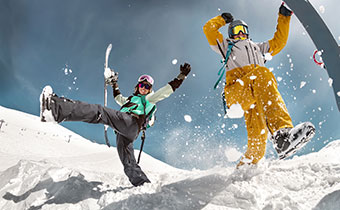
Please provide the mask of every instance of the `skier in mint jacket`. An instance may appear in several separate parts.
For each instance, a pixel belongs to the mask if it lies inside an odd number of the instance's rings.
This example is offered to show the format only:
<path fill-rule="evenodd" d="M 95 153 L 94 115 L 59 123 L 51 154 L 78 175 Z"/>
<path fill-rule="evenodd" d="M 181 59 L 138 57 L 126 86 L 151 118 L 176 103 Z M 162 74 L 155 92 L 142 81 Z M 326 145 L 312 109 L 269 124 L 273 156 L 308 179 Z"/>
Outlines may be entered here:
<path fill-rule="evenodd" d="M 50 86 L 46 86 L 43 90 L 40 96 L 40 116 L 42 122 L 49 122 L 80 121 L 90 123 L 107 125 L 115 130 L 116 136 L 117 149 L 121 161 L 124 167 L 124 172 L 128 177 L 130 182 L 135 186 L 139 186 L 150 181 L 137 163 L 134 155 L 133 142 L 138 136 L 141 130 L 147 127 L 152 116 L 156 108 L 156 103 L 170 96 L 182 83 L 191 70 L 191 65 L 186 63 L 180 66 L 180 74 L 166 85 L 155 92 L 151 91 L 154 81 L 152 77 L 148 75 L 143 75 L 139 77 L 138 82 L 135 88 L 133 95 L 129 97 L 124 97 L 119 90 L 117 82 L 119 76 L 115 74 L 106 79 L 107 83 L 112 85 L 114 98 L 121 107 L 120 111 L 101 106 L 98 104 L 89 104 L 84 102 L 71 100 L 63 97 L 59 97 L 55 94 Z"/>

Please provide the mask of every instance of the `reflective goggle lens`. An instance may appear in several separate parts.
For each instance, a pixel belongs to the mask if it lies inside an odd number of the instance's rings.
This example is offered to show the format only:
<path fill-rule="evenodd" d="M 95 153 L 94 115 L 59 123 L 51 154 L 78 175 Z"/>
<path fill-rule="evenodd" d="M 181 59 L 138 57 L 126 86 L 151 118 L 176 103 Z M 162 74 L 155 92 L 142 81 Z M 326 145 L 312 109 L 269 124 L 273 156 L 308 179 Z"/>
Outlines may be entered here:
<path fill-rule="evenodd" d="M 232 28 L 232 33 L 233 35 L 237 35 L 241 32 L 244 34 L 248 35 L 248 31 L 247 27 L 246 27 L 242 25 L 238 25 Z"/>
<path fill-rule="evenodd" d="M 148 90 L 152 87 L 148 84 L 144 83 L 139 83 L 139 87 L 142 88 L 148 89 Z"/>

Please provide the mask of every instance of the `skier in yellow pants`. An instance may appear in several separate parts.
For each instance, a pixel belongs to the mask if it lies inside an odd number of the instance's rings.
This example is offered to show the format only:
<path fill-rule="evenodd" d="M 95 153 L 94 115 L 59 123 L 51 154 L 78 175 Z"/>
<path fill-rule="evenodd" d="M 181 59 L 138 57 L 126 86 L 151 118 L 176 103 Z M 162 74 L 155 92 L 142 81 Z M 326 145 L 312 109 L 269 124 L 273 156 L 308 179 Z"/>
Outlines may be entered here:
<path fill-rule="evenodd" d="M 289 25 L 292 12 L 282 4 L 279 10 L 277 29 L 272 39 L 266 42 L 256 43 L 249 39 L 249 33 L 247 24 L 241 20 L 234 20 L 230 13 L 225 13 L 211 19 L 204 25 L 203 30 L 212 49 L 223 56 L 225 58 L 226 78 L 226 84 L 224 88 L 224 93 L 228 108 L 234 104 L 240 104 L 243 110 L 248 134 L 248 147 L 238 166 L 245 164 L 256 164 L 265 155 L 268 132 L 271 134 L 271 139 L 280 159 L 289 157 L 306 144 L 315 135 L 315 127 L 309 122 L 302 123 L 294 127 L 292 121 L 285 104 L 277 88 L 277 82 L 273 74 L 265 66 L 265 54 L 269 53 L 273 56 L 280 52 L 284 47 L 287 41 L 289 32 Z M 228 29 L 229 38 L 225 39 L 218 29 L 230 22 Z"/>

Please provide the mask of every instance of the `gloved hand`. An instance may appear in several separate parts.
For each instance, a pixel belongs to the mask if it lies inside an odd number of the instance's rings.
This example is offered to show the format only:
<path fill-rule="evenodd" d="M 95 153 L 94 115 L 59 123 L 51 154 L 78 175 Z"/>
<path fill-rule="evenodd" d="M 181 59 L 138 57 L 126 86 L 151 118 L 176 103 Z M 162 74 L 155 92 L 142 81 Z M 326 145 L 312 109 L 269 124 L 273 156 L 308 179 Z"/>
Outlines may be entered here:
<path fill-rule="evenodd" d="M 104 72 L 105 82 L 107 84 L 111 84 L 109 85 L 114 86 L 115 82 L 116 84 L 118 80 L 118 72 L 114 72 L 114 71 L 108 68 L 106 68 Z"/>
<path fill-rule="evenodd" d="M 190 73 L 191 69 L 191 68 L 190 64 L 186 63 L 182 64 L 184 65 L 180 65 L 180 70 L 181 74 L 185 75 L 186 76 Z"/>
<path fill-rule="evenodd" d="M 231 23 L 234 19 L 231 13 L 223 13 L 222 12 L 221 17 L 225 20 L 226 24 Z"/>
<path fill-rule="evenodd" d="M 286 7 L 285 8 L 284 3 L 282 3 L 279 9 L 279 13 L 285 16 L 290 16 L 294 13 Z"/>
<path fill-rule="evenodd" d="M 182 64 L 184 65 L 180 65 L 180 74 L 173 80 L 168 83 L 171 85 L 171 86 L 174 92 L 179 86 L 180 86 L 186 77 L 190 72 L 191 71 L 191 67 L 190 64 L 186 63 Z"/>

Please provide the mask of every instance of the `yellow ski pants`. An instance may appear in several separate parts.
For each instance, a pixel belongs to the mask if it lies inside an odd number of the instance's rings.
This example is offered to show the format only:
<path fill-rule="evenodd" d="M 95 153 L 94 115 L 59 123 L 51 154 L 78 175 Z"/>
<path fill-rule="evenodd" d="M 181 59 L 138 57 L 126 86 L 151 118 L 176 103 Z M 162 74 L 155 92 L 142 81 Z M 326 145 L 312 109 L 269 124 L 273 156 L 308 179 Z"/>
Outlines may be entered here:
<path fill-rule="evenodd" d="M 277 88 L 277 82 L 272 72 L 271 72 L 265 67 L 251 65 L 231 70 L 226 73 L 226 85 L 224 90 L 228 108 L 233 104 L 240 104 L 245 112 L 245 120 L 248 136 L 247 150 L 244 156 L 238 165 L 239 166 L 245 163 L 251 163 L 255 164 L 265 155 L 266 147 L 266 142 L 268 135 L 268 129 L 272 134 L 278 129 L 286 127 L 293 127 L 293 125 L 285 104 Z"/>

